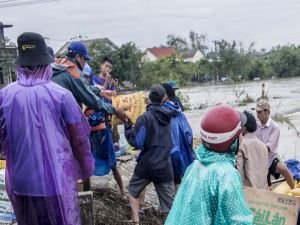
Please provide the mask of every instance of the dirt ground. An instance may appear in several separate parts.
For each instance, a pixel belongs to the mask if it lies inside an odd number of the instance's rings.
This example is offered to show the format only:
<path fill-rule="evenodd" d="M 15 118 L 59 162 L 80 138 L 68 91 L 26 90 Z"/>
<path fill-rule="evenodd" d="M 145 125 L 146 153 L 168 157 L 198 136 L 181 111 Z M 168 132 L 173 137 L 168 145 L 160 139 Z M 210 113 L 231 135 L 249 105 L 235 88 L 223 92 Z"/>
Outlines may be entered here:
<path fill-rule="evenodd" d="M 131 219 L 131 211 L 128 200 L 124 199 L 118 192 L 114 190 L 109 188 L 103 189 L 97 189 L 93 190 L 94 198 L 95 225 L 125 225 L 134 224 L 130 221 Z M 153 208 L 150 208 L 143 213 L 145 214 L 141 214 L 141 220 L 140 224 L 147 225 L 160 225 L 164 224 L 164 219 L 162 215 L 158 211 Z"/>
<path fill-rule="evenodd" d="M 102 177 L 97 177 L 95 175 L 92 179 L 93 192 L 94 198 L 94 203 L 95 225 L 108 225 L 112 224 L 117 225 L 121 225 L 134 224 L 127 221 L 131 221 L 131 211 L 128 199 L 123 199 L 119 193 L 117 185 L 111 173 L 110 175 Z M 157 196 L 153 185 L 148 185 L 146 192 L 146 198 L 145 200 L 147 205 L 152 206 L 150 209 L 145 210 L 144 214 L 140 214 L 141 216 L 141 224 L 148 225 L 159 225 L 164 224 L 164 219 L 162 215 L 158 212 L 159 204 Z M 118 167 L 123 180 L 124 185 L 126 193 L 128 194 L 127 189 L 128 183 L 133 173 L 134 168 L 136 164 L 135 158 L 131 157 L 129 160 L 122 158 L 118 158 Z M 201 140 L 194 138 L 193 142 L 195 150 L 201 143 Z"/>

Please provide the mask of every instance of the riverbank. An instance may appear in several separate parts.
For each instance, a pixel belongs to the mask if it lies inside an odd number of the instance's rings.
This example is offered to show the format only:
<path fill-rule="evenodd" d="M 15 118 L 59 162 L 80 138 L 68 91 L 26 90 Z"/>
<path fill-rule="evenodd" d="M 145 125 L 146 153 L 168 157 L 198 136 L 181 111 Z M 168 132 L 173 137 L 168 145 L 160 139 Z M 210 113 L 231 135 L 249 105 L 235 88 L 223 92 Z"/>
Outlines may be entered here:
<path fill-rule="evenodd" d="M 261 81 L 253 81 L 235 85 L 222 85 L 202 86 L 180 89 L 181 92 L 188 96 L 193 108 L 197 108 L 200 104 L 207 106 L 207 108 L 201 109 L 194 109 L 185 113 L 192 128 L 193 129 L 194 137 L 199 138 L 200 136 L 200 122 L 203 115 L 209 108 L 219 103 L 225 103 L 231 105 L 241 112 L 245 110 L 250 111 L 255 115 L 255 111 L 250 110 L 254 108 L 256 103 L 249 103 L 243 106 L 239 106 L 237 102 L 236 91 L 241 90 L 250 97 L 255 100 L 261 96 L 261 87 L 264 82 L 266 86 L 266 94 L 271 105 L 271 116 L 281 115 L 288 119 L 293 124 L 294 128 L 285 122 L 283 123 L 279 123 L 281 130 L 278 152 L 283 159 L 289 159 L 291 158 L 300 159 L 300 153 L 298 153 L 300 148 L 300 139 L 295 129 L 300 130 L 300 78 L 292 78 L 288 79 L 280 79 Z"/>

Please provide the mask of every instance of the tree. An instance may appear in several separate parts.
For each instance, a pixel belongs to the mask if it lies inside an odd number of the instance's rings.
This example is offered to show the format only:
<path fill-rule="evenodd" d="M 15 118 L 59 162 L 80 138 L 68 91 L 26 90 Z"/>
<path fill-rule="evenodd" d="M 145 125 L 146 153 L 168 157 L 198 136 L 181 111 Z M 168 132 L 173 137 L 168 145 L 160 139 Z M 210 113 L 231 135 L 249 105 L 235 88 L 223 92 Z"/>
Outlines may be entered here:
<path fill-rule="evenodd" d="M 90 45 L 88 51 L 89 49 L 89 53 L 93 59 L 93 60 L 89 62 L 89 64 L 95 73 L 98 73 L 99 71 L 100 62 L 102 62 L 103 58 L 106 57 L 112 58 L 113 54 L 113 51 L 109 46 L 105 45 L 105 43 L 97 41 L 93 41 Z"/>
<path fill-rule="evenodd" d="M 272 49 L 272 50 L 269 57 L 270 63 L 274 72 L 276 76 L 281 77 L 300 76 L 300 48 L 293 45 L 288 45 L 284 46 L 278 46 Z"/>
<path fill-rule="evenodd" d="M 227 76 L 233 79 L 233 80 L 237 80 L 247 72 L 247 66 L 251 60 L 251 56 L 250 52 L 246 51 L 241 43 L 237 45 L 236 41 L 228 42 L 222 39 L 221 41 L 215 41 L 215 48 L 214 52 L 209 54 L 209 56 L 212 56 L 211 59 L 213 66 L 212 68 L 216 71 L 216 76 Z"/>
<path fill-rule="evenodd" d="M 272 69 L 270 65 L 269 64 L 266 59 L 254 59 L 250 64 L 248 68 L 247 77 L 248 79 L 253 80 L 254 77 L 266 78 L 272 75 Z"/>
<path fill-rule="evenodd" d="M 89 64 L 93 69 L 96 74 L 99 70 L 100 62 L 102 62 L 105 57 L 109 57 L 113 62 L 113 68 L 112 73 L 113 77 L 119 79 L 119 82 L 126 81 L 131 81 L 134 87 L 140 78 L 141 71 L 140 66 L 141 68 L 141 59 L 143 54 L 139 48 L 135 44 L 131 42 L 124 44 L 117 50 L 113 50 L 108 46 L 101 42 L 94 41 L 89 47 L 89 51 L 93 59 Z"/>
<path fill-rule="evenodd" d="M 196 70 L 196 64 L 191 63 L 187 63 L 179 60 L 176 57 L 172 56 L 171 57 L 163 58 L 157 61 L 151 62 L 147 62 L 143 63 L 142 70 L 142 74 L 139 85 L 143 88 L 148 88 L 154 84 L 165 82 L 169 80 L 175 80 L 181 85 L 183 85 L 190 81 L 192 77 Z"/>
<path fill-rule="evenodd" d="M 206 42 L 206 35 L 204 34 L 200 34 L 200 35 L 193 31 L 190 31 L 189 36 L 191 45 L 191 49 L 196 50 L 200 50 L 204 55 L 208 49 L 208 47 L 205 42 Z"/>
<path fill-rule="evenodd" d="M 5 46 L 12 47 L 16 47 L 16 44 L 10 39 L 6 36 L 4 37 L 5 41 Z"/>
<path fill-rule="evenodd" d="M 130 42 L 129 43 L 123 44 L 117 51 L 113 52 L 113 53 L 112 57 L 114 61 L 114 65 L 113 70 L 114 74 L 122 81 L 129 80 L 132 84 L 134 88 L 139 81 L 141 76 L 141 72 L 142 56 L 144 55 L 140 49 L 134 44 L 135 43 Z"/>
<path fill-rule="evenodd" d="M 187 41 L 183 38 L 179 36 L 177 36 L 174 34 L 169 34 L 167 37 L 167 43 L 166 43 L 168 47 L 172 47 L 176 49 L 179 52 L 183 52 L 188 50 L 188 46 Z"/>

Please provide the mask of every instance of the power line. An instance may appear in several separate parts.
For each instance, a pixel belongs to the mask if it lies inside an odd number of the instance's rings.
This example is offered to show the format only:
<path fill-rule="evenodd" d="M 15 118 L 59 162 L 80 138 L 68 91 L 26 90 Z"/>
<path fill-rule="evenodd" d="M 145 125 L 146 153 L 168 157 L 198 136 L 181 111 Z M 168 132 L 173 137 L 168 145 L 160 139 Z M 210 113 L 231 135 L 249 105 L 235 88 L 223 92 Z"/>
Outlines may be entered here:
<path fill-rule="evenodd" d="M 4 3 L 9 4 L 7 3 L 19 1 L 20 0 L 2 0 L 4 1 L 0 1 L 0 3 Z"/>
<path fill-rule="evenodd" d="M 59 42 L 68 42 L 65 40 L 54 38 L 52 38 L 47 36 L 43 38 L 46 40 L 47 40 Z"/>
<path fill-rule="evenodd" d="M 35 1 L 21 2 L 1 4 L 3 5 L 0 4 L 0 8 L 12 7 L 19 6 L 30 5 L 37 4 L 48 3 L 46 2 L 61 1 L 59 0 L 37 0 Z"/>
<path fill-rule="evenodd" d="M 39 4 L 49 2 L 56 1 L 60 1 L 58 0 L 36 0 L 34 1 L 20 2 L 10 3 L 0 4 L 0 8 L 10 7 L 19 6 L 26 5 Z"/>

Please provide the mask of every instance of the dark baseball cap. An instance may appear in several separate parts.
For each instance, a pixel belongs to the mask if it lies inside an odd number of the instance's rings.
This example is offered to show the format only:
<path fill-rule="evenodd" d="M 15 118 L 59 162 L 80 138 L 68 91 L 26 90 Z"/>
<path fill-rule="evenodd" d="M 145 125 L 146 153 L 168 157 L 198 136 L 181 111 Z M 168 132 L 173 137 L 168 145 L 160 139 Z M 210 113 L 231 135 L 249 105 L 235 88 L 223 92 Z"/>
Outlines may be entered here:
<path fill-rule="evenodd" d="M 18 48 L 18 57 L 16 60 L 16 64 L 22 66 L 31 66 L 46 65 L 50 64 L 54 61 L 53 57 L 49 55 L 45 41 L 43 37 L 39 34 L 31 32 L 25 32 L 20 35 L 17 40 Z"/>
<path fill-rule="evenodd" d="M 162 99 L 166 96 L 166 92 L 162 85 L 156 84 L 158 85 L 154 85 L 150 88 L 149 97 L 150 101 L 154 103 L 161 103 Z"/>
<path fill-rule="evenodd" d="M 92 60 L 92 58 L 93 57 L 89 56 L 88 51 L 85 45 L 81 42 L 73 42 L 69 45 L 68 50 L 69 53 L 79 54 L 79 55 L 84 57 L 87 60 Z"/>

